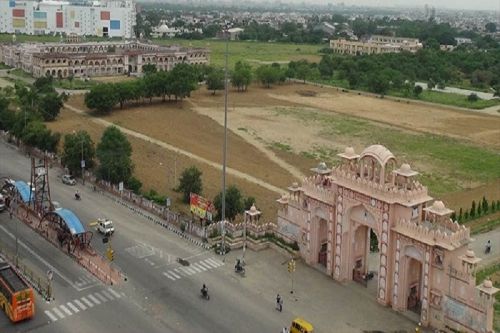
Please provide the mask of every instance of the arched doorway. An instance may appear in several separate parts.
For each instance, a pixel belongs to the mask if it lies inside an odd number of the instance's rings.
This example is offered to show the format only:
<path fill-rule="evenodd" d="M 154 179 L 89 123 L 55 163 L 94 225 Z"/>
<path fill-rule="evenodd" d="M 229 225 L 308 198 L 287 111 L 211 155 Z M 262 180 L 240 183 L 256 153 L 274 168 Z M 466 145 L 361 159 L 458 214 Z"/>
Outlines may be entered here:
<path fill-rule="evenodd" d="M 315 265 L 318 264 L 319 269 L 326 269 L 327 265 L 328 237 L 328 230 L 327 213 L 323 209 L 318 207 L 314 212 L 314 216 L 311 228 L 311 246 L 310 259 L 311 263 Z"/>
<path fill-rule="evenodd" d="M 421 310 L 421 302 L 423 290 L 423 282 L 422 255 L 416 247 L 412 246 L 407 246 L 405 249 L 405 278 L 404 289 L 406 305 L 405 308 L 419 314 Z"/>

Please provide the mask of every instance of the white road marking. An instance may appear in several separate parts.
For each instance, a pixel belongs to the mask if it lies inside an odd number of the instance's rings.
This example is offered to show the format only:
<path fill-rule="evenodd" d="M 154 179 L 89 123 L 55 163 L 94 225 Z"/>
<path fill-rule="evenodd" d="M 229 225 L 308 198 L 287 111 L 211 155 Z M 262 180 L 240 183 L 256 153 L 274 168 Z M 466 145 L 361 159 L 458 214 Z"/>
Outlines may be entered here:
<path fill-rule="evenodd" d="M 193 264 L 191 264 L 190 267 L 191 269 L 196 271 L 198 273 L 202 272 L 201 271 L 200 269 Z"/>
<path fill-rule="evenodd" d="M 210 268 L 217 268 L 218 266 L 211 262 L 206 259 L 203 263 L 210 266 Z"/>
<path fill-rule="evenodd" d="M 64 305 L 60 305 L 59 308 L 60 308 L 68 315 L 72 315 L 72 312 Z"/>
<path fill-rule="evenodd" d="M 52 311 L 61 319 L 65 318 L 65 315 L 57 308 L 53 308 Z"/>
<path fill-rule="evenodd" d="M 108 288 L 109 292 L 115 296 L 115 297 L 120 298 L 121 296 L 121 295 L 111 288 Z"/>
<path fill-rule="evenodd" d="M 203 271 L 207 271 L 207 268 L 206 268 L 198 263 L 194 263 L 192 266 L 196 267 L 201 270 Z"/>
<path fill-rule="evenodd" d="M 178 279 L 179 279 L 183 276 L 181 276 L 172 271 L 169 271 L 169 274 Z"/>
<path fill-rule="evenodd" d="M 90 297 L 88 298 L 98 305 L 102 303 L 95 297 L 91 294 L 90 294 L 86 296 Z"/>
<path fill-rule="evenodd" d="M 174 281 L 177 279 L 173 277 L 166 272 L 161 273 L 166 277 Z"/>
<path fill-rule="evenodd" d="M 110 300 L 114 300 L 114 298 L 111 294 L 104 290 L 103 290 L 100 292 Z"/>
<path fill-rule="evenodd" d="M 217 267 L 224 265 L 225 264 L 212 258 L 208 258 L 207 261 L 212 262 L 216 265 L 217 265 Z"/>
<path fill-rule="evenodd" d="M 201 261 L 198 263 L 198 264 L 203 267 L 205 267 L 209 270 L 213 268 L 213 267 Z"/>
<path fill-rule="evenodd" d="M 98 298 L 104 303 L 108 301 L 106 298 L 99 293 L 97 292 L 95 292 L 94 295 L 98 297 L 96 298 Z"/>
<path fill-rule="evenodd" d="M 50 312 L 51 311 L 46 310 L 44 312 L 53 322 L 58 320 L 59 319 Z"/>
<path fill-rule="evenodd" d="M 93 303 L 89 301 L 86 297 L 82 297 L 81 300 L 86 303 L 89 307 L 93 307 L 94 305 Z"/>
<path fill-rule="evenodd" d="M 78 313 L 80 310 L 74 305 L 70 302 L 67 303 L 68 307 L 72 309 L 74 313 Z"/>
<path fill-rule="evenodd" d="M 83 303 L 78 300 L 74 300 L 75 303 L 79 306 L 81 310 L 86 310 L 87 308 Z"/>

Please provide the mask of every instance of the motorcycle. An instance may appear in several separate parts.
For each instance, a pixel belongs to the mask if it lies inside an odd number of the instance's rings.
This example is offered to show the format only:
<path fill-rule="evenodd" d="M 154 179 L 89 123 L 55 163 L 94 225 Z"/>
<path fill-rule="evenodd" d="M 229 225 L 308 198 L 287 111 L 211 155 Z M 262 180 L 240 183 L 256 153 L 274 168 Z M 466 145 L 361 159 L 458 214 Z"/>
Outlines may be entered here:
<path fill-rule="evenodd" d="M 245 274 L 245 268 L 240 265 L 235 265 L 235 273 L 239 273 L 243 275 Z"/>
<path fill-rule="evenodd" d="M 207 289 L 203 289 L 202 287 L 201 292 L 202 297 L 208 300 L 210 299 L 210 297 L 208 293 L 208 290 Z"/>
<path fill-rule="evenodd" d="M 81 200 L 81 195 L 79 193 L 75 193 L 74 198 L 75 196 L 75 200 Z"/>
<path fill-rule="evenodd" d="M 485 249 L 484 253 L 487 254 L 489 254 L 491 251 L 491 246 L 486 246 Z"/>

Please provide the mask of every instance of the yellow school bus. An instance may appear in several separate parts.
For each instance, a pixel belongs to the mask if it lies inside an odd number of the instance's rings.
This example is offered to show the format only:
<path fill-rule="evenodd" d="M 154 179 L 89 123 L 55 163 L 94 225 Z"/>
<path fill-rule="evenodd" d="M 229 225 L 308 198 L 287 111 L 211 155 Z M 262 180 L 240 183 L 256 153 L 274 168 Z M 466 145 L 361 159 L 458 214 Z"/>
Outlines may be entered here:
<path fill-rule="evenodd" d="M 292 321 L 291 329 L 290 327 L 290 333 L 312 333 L 314 329 L 312 324 L 301 318 L 297 318 Z"/>

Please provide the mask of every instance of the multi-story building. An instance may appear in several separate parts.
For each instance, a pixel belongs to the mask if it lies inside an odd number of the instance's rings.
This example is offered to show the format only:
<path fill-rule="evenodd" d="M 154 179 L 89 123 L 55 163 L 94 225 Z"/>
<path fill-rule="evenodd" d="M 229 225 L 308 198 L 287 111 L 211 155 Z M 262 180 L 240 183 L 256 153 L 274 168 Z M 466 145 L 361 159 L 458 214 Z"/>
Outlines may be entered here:
<path fill-rule="evenodd" d="M 130 38 L 134 37 L 134 27 L 136 23 L 136 10 L 134 2 L 130 0 L 119 1 L 115 0 L 87 1 L 72 2 L 51 0 L 1 0 L 0 5 L 0 32 L 5 33 L 42 34 L 52 34 L 56 33 L 95 36 Z"/>
<path fill-rule="evenodd" d="M 349 41 L 345 39 L 331 40 L 330 43 L 330 47 L 334 53 L 347 54 L 353 55 L 370 54 L 393 53 L 398 53 L 403 51 L 412 52 L 416 52 L 424 46 L 420 43 L 418 39 L 411 38 L 384 36 L 373 35 L 371 38 L 366 41 Z"/>
<path fill-rule="evenodd" d="M 125 74 L 142 74 L 142 65 L 155 64 L 158 70 L 171 70 L 177 63 L 202 64 L 209 64 L 209 50 L 201 48 L 187 48 L 176 46 L 162 46 L 137 42 L 90 42 L 69 44 L 59 43 L 42 43 L 6 44 L 0 45 L 0 61 L 12 67 L 20 68 L 36 77 L 47 75 L 55 77 L 65 78 L 69 76 L 78 77 L 107 76 Z"/>

